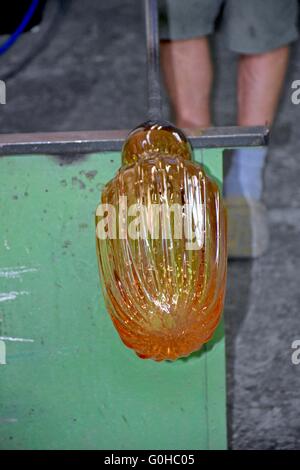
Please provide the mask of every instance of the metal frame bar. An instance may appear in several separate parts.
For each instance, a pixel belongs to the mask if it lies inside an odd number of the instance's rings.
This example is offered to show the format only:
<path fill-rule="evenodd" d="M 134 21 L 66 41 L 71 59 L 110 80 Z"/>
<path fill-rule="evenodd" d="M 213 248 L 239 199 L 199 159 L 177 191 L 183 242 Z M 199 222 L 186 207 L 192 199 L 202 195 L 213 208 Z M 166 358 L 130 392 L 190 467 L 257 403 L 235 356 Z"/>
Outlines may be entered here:
<path fill-rule="evenodd" d="M 0 134 L 0 156 L 15 155 L 38 154 L 68 154 L 88 153 L 110 151 L 120 151 L 128 132 L 127 130 L 113 131 L 86 131 L 70 132 L 19 134 Z M 264 146 L 268 144 L 269 130 L 267 127 L 260 126 L 256 127 L 220 127 L 203 129 L 198 132 L 192 131 L 187 129 L 186 132 L 194 148 L 230 148 L 243 147 Z"/>
<path fill-rule="evenodd" d="M 145 13 L 146 33 L 147 59 L 148 98 L 148 116 L 150 120 L 154 120 L 161 119 L 162 109 L 162 103 L 160 83 L 160 69 L 159 46 L 159 33 L 158 10 L 157 0 L 144 0 Z"/>

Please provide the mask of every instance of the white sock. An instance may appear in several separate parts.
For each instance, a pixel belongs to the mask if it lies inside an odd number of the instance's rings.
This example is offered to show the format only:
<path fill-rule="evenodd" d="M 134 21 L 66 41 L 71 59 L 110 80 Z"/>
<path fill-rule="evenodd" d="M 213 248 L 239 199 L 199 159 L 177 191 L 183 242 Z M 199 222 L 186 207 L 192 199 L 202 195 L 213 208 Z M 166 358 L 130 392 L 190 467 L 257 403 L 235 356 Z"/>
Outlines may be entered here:
<path fill-rule="evenodd" d="M 263 186 L 263 173 L 264 165 L 267 153 L 267 147 L 261 147 L 259 148 L 245 148 L 234 150 L 231 163 L 231 166 L 224 180 L 224 193 L 226 197 L 235 196 L 242 196 L 258 200 L 261 198 Z"/>

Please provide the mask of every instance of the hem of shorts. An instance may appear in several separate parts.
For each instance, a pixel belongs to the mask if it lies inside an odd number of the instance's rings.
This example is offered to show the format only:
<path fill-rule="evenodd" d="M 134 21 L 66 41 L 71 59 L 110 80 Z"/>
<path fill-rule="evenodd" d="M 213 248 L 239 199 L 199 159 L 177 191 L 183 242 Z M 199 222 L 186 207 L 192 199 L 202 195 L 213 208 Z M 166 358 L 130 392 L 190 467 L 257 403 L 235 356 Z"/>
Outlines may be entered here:
<path fill-rule="evenodd" d="M 160 33 L 160 40 L 167 40 L 171 41 L 182 40 L 186 40 L 200 38 L 208 36 L 214 33 L 213 27 L 208 29 L 200 32 L 199 31 L 195 32 L 190 31 L 186 34 L 187 33 L 176 34 L 176 32 L 170 32 L 167 34 L 163 32 Z"/>
<path fill-rule="evenodd" d="M 288 36 L 279 38 L 278 41 L 273 41 L 269 45 L 265 45 L 256 47 L 241 47 L 237 44 L 232 44 L 229 42 L 225 41 L 225 46 L 231 51 L 236 53 L 248 55 L 255 54 L 261 54 L 266 53 L 271 51 L 288 45 L 296 41 L 299 37 L 299 32 L 295 32 Z"/>

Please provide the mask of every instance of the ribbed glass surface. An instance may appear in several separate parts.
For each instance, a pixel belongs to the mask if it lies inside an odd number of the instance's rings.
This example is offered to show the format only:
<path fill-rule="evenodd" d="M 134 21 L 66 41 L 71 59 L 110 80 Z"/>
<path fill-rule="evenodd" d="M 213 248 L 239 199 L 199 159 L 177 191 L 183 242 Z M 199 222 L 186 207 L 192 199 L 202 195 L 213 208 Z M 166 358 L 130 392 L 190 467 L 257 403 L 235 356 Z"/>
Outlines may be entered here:
<path fill-rule="evenodd" d="M 226 215 L 217 185 L 205 173 L 200 165 L 190 160 L 192 156 L 190 147 L 183 133 L 170 125 L 155 123 L 147 123 L 132 132 L 124 146 L 123 153 L 123 166 L 114 178 L 104 187 L 101 202 L 115 209 L 111 212 L 96 212 L 97 234 L 105 224 L 106 235 L 97 236 L 97 255 L 108 312 L 123 342 L 141 357 L 157 360 L 170 360 L 189 355 L 210 339 L 220 319 L 223 307 L 226 278 Z"/>

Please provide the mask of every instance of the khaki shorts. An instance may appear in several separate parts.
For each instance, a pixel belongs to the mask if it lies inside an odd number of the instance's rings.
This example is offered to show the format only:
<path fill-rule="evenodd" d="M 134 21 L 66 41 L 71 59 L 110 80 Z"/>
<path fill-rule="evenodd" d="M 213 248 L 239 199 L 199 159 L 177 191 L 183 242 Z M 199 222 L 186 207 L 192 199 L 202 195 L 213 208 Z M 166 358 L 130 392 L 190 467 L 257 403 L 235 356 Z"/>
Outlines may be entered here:
<path fill-rule="evenodd" d="M 227 47 L 231 50 L 239 53 L 252 54 L 266 52 L 288 44 L 298 38 L 297 24 L 298 16 L 298 0 L 292 0 L 163 0 L 159 0 L 160 26 L 160 39 L 181 40 L 209 35 L 216 30 L 216 18 L 220 19 L 220 29 Z"/>

